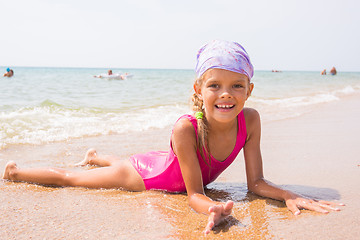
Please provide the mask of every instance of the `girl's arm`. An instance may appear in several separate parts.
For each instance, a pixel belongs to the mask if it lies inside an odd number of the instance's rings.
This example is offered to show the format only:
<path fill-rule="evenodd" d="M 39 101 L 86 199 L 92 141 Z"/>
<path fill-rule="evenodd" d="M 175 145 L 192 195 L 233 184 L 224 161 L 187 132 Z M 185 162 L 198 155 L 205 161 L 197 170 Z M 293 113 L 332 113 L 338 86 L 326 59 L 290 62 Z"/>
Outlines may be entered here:
<path fill-rule="evenodd" d="M 260 117 L 257 111 L 249 108 L 245 108 L 244 111 L 247 129 L 247 139 L 244 148 L 244 155 L 246 167 L 247 181 L 248 189 L 252 192 L 264 197 L 267 197 L 285 202 L 288 208 L 296 215 L 300 214 L 300 210 L 298 210 L 303 208 L 324 213 L 328 213 L 328 210 L 341 210 L 335 206 L 335 203 L 324 201 L 317 201 L 303 197 L 290 191 L 284 190 L 264 178 L 263 173 L 262 160 L 260 147 L 261 129 Z"/>
<path fill-rule="evenodd" d="M 196 135 L 192 123 L 186 119 L 181 119 L 176 124 L 173 131 L 172 140 L 172 145 L 174 152 L 178 158 L 182 174 L 188 194 L 188 202 L 191 208 L 193 208 L 196 212 L 201 213 L 208 214 L 209 218 L 208 223 L 205 229 L 205 234 L 209 233 L 212 227 L 220 222 L 225 217 L 231 214 L 233 206 L 233 202 L 229 201 L 225 203 L 214 201 L 205 195 L 203 185 L 201 171 L 196 152 L 197 145 L 196 144 Z"/>

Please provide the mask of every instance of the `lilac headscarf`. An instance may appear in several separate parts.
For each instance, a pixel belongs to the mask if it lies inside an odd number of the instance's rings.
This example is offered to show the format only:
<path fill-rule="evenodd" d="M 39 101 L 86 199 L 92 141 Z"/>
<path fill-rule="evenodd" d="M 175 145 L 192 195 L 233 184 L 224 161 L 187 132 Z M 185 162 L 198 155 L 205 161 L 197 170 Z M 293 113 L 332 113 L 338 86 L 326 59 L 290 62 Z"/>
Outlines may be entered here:
<path fill-rule="evenodd" d="M 245 74 L 250 80 L 253 76 L 254 70 L 249 57 L 247 53 L 243 47 L 239 44 L 235 42 L 224 41 L 220 40 L 213 40 L 213 41 L 203 46 L 199 51 L 197 55 L 197 64 L 195 70 L 199 78 L 209 69 L 214 68 L 223 69 L 238 73 Z"/>

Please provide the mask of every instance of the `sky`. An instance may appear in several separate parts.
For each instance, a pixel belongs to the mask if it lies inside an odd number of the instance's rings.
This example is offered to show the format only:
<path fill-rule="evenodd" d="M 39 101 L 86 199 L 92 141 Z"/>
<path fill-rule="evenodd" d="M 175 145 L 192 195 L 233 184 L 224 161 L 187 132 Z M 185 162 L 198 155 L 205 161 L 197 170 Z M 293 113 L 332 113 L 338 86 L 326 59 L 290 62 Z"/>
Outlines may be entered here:
<path fill-rule="evenodd" d="M 166 0 L 33 0 L 0 0 L 0 20 L 2 28 L 0 35 L 0 66 L 7 67 L 25 66 L 62 67 L 141 68 L 182 69 L 194 69 L 197 50 L 206 43 L 214 39 L 219 39 L 239 42 L 247 51 L 256 70 L 291 70 L 320 71 L 335 66 L 340 71 L 360 71 L 360 33 L 359 29 L 360 19 L 360 1 L 356 0 L 246 0 L 184 0 L 180 1 Z"/>

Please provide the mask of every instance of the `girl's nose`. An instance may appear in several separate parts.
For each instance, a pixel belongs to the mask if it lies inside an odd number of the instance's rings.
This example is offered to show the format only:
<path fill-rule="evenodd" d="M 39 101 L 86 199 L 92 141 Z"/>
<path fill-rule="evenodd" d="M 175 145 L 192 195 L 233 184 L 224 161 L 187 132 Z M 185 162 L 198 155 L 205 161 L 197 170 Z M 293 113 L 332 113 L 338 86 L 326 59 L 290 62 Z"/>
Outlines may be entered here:
<path fill-rule="evenodd" d="M 220 97 L 223 98 L 231 98 L 232 96 L 229 90 L 228 89 L 224 89 L 221 94 Z"/>

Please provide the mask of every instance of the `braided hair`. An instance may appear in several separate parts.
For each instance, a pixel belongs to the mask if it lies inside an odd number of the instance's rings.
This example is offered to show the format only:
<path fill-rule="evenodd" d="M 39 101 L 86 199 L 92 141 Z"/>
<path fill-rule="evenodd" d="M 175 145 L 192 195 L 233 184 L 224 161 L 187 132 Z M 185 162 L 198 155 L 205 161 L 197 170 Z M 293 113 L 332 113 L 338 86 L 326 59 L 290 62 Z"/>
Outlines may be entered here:
<path fill-rule="evenodd" d="M 201 117 L 197 117 L 197 148 L 199 151 L 206 164 L 210 167 L 211 167 L 211 160 L 208 141 L 208 132 L 209 128 L 204 109 L 204 105 L 203 101 L 199 96 L 197 92 L 195 92 L 192 97 L 193 107 L 193 111 L 198 114 L 199 112 Z M 195 84 L 197 87 L 201 87 L 203 83 L 203 78 L 201 77 L 196 79 Z"/>

